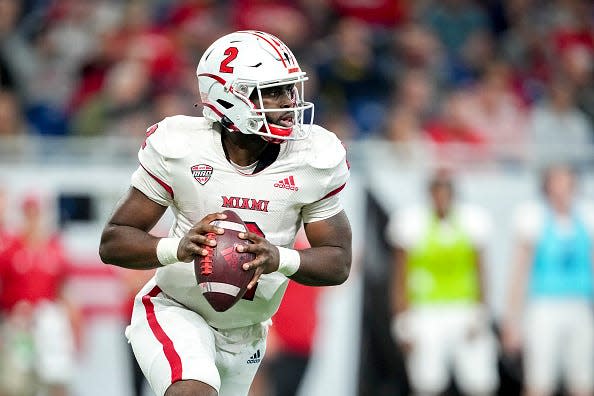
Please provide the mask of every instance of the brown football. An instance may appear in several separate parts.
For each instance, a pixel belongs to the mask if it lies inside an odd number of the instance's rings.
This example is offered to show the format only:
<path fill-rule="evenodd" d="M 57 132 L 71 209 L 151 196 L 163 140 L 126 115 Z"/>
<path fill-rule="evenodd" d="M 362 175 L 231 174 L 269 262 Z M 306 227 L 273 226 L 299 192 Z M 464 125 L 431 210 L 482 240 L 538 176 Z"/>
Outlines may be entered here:
<path fill-rule="evenodd" d="M 230 210 L 223 211 L 228 217 L 224 220 L 218 220 L 213 223 L 226 231 L 220 235 L 213 234 L 209 237 L 216 239 L 217 243 L 215 247 L 207 247 L 209 255 L 197 257 L 194 262 L 195 277 L 204 297 L 215 310 L 219 312 L 226 311 L 244 296 L 248 285 L 255 273 L 255 268 L 247 271 L 242 268 L 244 263 L 251 261 L 256 257 L 254 253 L 241 253 L 236 250 L 236 245 L 252 243 L 250 241 L 241 239 L 237 236 L 241 232 L 247 232 L 248 230 L 245 224 L 238 214 Z"/>

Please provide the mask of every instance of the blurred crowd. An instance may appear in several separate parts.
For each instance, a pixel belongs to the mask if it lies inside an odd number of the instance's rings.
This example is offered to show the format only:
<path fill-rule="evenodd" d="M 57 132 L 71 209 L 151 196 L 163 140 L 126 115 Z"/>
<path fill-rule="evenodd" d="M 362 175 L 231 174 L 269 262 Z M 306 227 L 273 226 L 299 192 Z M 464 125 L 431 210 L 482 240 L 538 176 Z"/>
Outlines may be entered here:
<path fill-rule="evenodd" d="M 288 1 L 266 0 L 123 0 L 0 0 L 0 136 L 26 134 L 99 136 L 114 135 L 141 136 L 146 127 L 171 114 L 200 114 L 193 106 L 198 100 L 195 67 L 204 49 L 217 37 L 237 29 L 261 29 L 277 35 L 291 47 L 310 77 L 305 95 L 316 103 L 316 121 L 345 139 L 384 138 L 400 143 L 407 155 L 414 155 L 417 144 L 431 142 L 437 148 L 459 143 L 468 148 L 470 160 L 494 159 L 508 163 L 543 157 L 574 158 L 592 152 L 594 105 L 594 33 L 592 1 L 584 0 L 377 0 L 359 3 L 346 0 L 310 0 Z"/>

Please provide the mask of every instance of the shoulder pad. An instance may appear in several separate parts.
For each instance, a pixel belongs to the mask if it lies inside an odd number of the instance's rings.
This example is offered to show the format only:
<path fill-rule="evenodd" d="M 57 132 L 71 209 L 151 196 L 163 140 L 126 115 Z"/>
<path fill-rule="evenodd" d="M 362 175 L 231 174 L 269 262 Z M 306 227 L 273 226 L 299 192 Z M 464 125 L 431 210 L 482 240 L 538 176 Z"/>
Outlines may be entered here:
<path fill-rule="evenodd" d="M 313 125 L 311 134 L 308 139 L 311 143 L 309 152 L 307 154 L 307 161 L 310 166 L 319 169 L 330 169 L 335 167 L 345 160 L 346 150 L 337 136 L 333 133 L 317 125 Z"/>
<path fill-rule="evenodd" d="M 147 138 L 147 144 L 151 145 L 155 151 L 164 157 L 169 158 L 182 158 L 190 153 L 192 140 L 196 139 L 203 130 L 208 129 L 209 125 L 207 121 L 200 117 L 193 117 L 179 115 L 168 117 L 157 124 L 157 128 Z"/>

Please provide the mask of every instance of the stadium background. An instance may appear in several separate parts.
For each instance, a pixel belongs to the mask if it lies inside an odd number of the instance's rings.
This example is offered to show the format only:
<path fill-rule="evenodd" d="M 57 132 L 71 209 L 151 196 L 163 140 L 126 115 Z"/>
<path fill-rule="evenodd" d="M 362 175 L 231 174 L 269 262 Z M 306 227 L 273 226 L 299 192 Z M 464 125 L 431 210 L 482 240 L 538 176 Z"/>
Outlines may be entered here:
<path fill-rule="evenodd" d="M 8 195 L 7 225 L 18 228 L 20 203 L 25 195 L 38 193 L 53 225 L 62 232 L 73 268 L 68 290 L 83 312 L 84 323 L 72 393 L 78 395 L 126 395 L 131 394 L 123 329 L 126 292 L 115 270 L 99 263 L 97 248 L 101 228 L 137 165 L 136 154 L 146 128 L 169 114 L 199 114 L 194 68 L 203 49 L 218 36 L 237 29 L 256 28 L 278 35 L 293 49 L 302 67 L 311 74 L 305 95 L 316 103 L 316 122 L 338 134 L 348 148 L 353 178 L 342 196 L 354 230 L 355 260 L 351 279 L 344 285 L 324 291 L 319 303 L 319 322 L 312 362 L 301 395 L 402 395 L 406 390 L 400 359 L 388 333 L 387 282 L 390 258 L 383 234 L 387 216 L 399 207 L 424 200 L 424 184 L 431 171 L 442 166 L 453 170 L 459 183 L 458 196 L 487 208 L 495 221 L 495 231 L 487 250 L 489 304 L 496 320 L 501 313 L 511 258 L 510 214 L 518 203 L 539 196 L 539 169 L 553 161 L 569 161 L 581 171 L 580 194 L 589 200 L 594 197 L 592 118 L 594 114 L 594 6 L 587 0 L 533 0 L 355 1 L 343 0 L 259 1 L 157 0 L 148 1 L 0 0 L 0 183 Z M 503 394 L 517 390 L 518 373 L 502 361 Z M 166 218 L 159 230 L 166 230 Z"/>

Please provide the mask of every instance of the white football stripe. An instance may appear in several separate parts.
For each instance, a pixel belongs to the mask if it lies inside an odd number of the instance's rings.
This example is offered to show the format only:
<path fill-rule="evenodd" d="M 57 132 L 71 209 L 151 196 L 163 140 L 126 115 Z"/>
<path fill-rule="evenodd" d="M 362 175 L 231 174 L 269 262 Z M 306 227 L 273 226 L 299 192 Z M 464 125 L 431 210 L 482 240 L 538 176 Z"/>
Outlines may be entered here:
<path fill-rule="evenodd" d="M 247 232 L 246 228 L 242 225 L 237 223 L 223 220 L 218 220 L 213 222 L 213 225 L 226 229 L 232 230 L 240 232 Z"/>
<path fill-rule="evenodd" d="M 198 285 L 202 290 L 203 293 L 210 292 L 216 292 L 230 295 L 236 297 L 240 291 L 240 288 L 236 286 L 229 284 L 217 282 L 203 282 Z"/>

